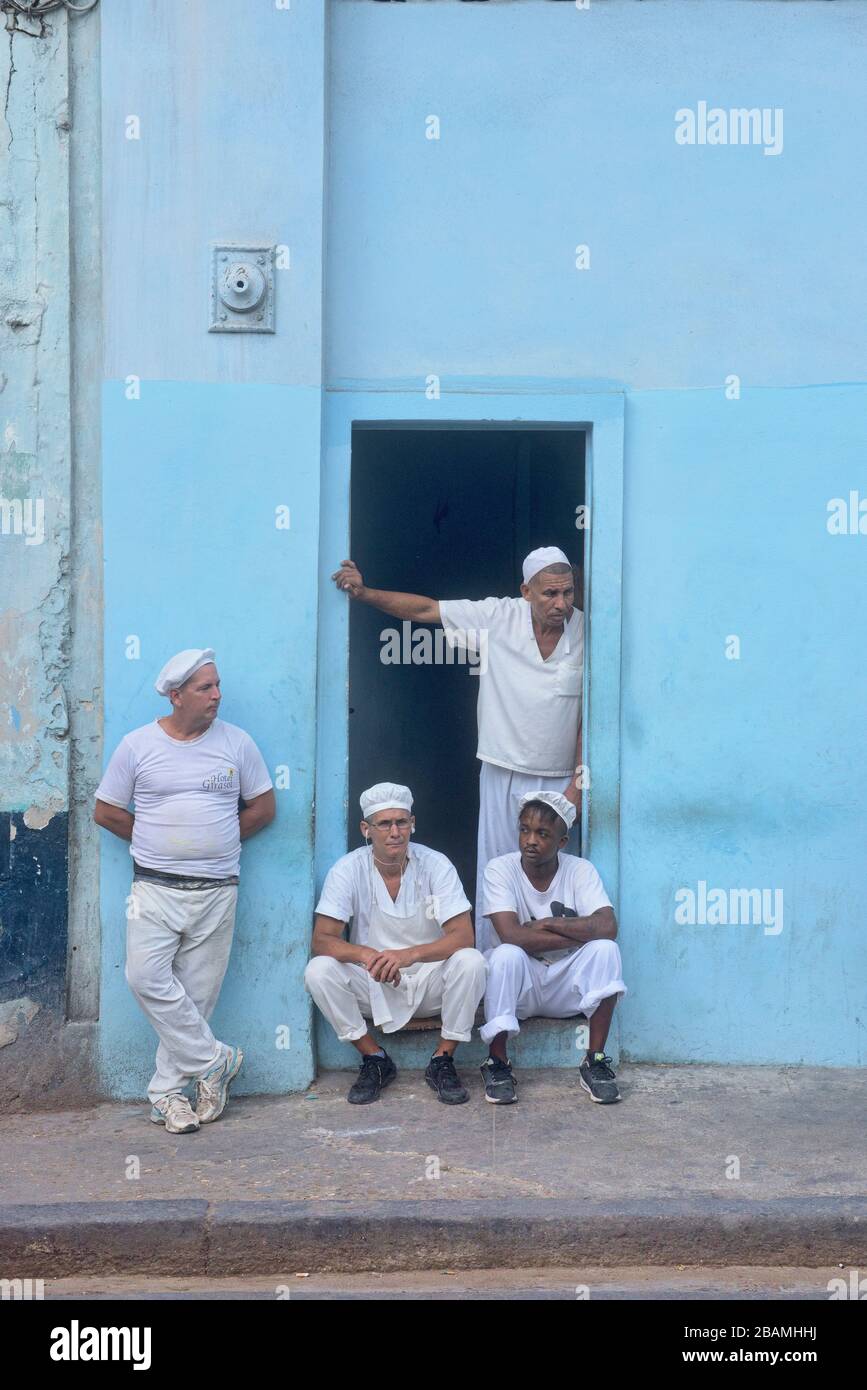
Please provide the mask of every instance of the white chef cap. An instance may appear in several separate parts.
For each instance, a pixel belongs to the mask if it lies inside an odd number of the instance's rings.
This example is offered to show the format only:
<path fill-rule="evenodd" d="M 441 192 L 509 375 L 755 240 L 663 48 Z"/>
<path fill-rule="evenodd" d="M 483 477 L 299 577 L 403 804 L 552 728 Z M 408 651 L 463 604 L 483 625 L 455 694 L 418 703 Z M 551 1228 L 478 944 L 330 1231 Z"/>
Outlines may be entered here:
<path fill-rule="evenodd" d="M 384 809 L 404 809 L 411 812 L 413 801 L 412 793 L 408 787 L 391 783 L 379 783 L 361 793 L 360 802 L 363 818 L 368 821 L 371 816 Z"/>
<path fill-rule="evenodd" d="M 521 796 L 518 810 L 523 810 L 527 804 L 534 801 L 544 803 L 550 806 L 565 823 L 569 830 L 576 819 L 576 806 L 560 793 L 545 789 L 540 789 Z"/>
<path fill-rule="evenodd" d="M 524 583 L 528 584 L 535 575 L 555 564 L 565 564 L 571 567 L 571 563 L 563 551 L 557 547 L 549 546 L 533 550 L 525 559 L 523 563 L 523 577 Z"/>
<path fill-rule="evenodd" d="M 167 696 L 172 689 L 177 689 L 198 670 L 204 665 L 215 661 L 215 653 L 212 648 L 204 649 L 186 649 L 173 656 L 164 666 L 160 672 L 155 683 L 155 688 L 158 694 Z"/>

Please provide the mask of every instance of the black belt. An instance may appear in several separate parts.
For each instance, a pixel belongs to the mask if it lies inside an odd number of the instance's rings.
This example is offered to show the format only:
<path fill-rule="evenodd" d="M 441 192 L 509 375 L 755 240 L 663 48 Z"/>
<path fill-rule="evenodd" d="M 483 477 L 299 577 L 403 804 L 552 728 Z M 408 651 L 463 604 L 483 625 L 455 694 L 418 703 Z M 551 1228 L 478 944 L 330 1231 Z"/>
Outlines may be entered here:
<path fill-rule="evenodd" d="M 164 886 L 189 891 L 238 885 L 240 879 L 237 875 L 224 878 L 213 878 L 174 874 L 140 865 L 134 860 L 134 881 L 141 880 L 148 881 Z"/>

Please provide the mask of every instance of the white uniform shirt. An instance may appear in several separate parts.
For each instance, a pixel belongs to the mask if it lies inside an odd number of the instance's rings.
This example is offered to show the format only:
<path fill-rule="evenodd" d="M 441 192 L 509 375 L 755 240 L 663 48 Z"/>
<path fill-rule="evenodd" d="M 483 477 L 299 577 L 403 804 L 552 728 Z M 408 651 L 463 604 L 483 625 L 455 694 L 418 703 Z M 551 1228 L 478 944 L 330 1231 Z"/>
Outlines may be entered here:
<path fill-rule="evenodd" d="M 121 741 L 111 759 L 96 792 L 96 798 L 126 810 L 134 802 L 135 817 L 130 852 L 137 864 L 169 873 L 218 878 L 237 876 L 240 862 L 239 794 L 246 802 L 272 788 L 269 772 L 255 743 L 244 730 L 217 718 L 201 737 L 184 742 L 170 737 L 156 720 L 129 733 Z"/>
<path fill-rule="evenodd" d="M 385 912 L 397 917 L 407 917 L 414 914 L 417 908 L 416 877 L 421 895 L 430 911 L 431 918 L 442 924 L 471 909 L 456 871 L 445 855 L 414 842 L 410 847 L 406 867 L 397 897 L 392 900 L 384 881 L 375 864 L 371 875 L 371 848 L 364 846 L 340 858 L 328 872 L 315 912 L 350 924 L 350 942 L 359 945 L 367 945 L 371 906 L 371 881 L 378 906 Z"/>
<path fill-rule="evenodd" d="M 578 731 L 581 717 L 584 634 L 584 614 L 574 608 L 556 647 L 547 660 L 542 659 L 533 629 L 531 606 L 524 598 L 487 598 L 483 600 L 440 600 L 440 614 L 449 645 L 467 648 L 480 656 L 478 708 L 478 759 L 512 770 L 545 777 L 569 776 L 575 769 Z M 487 633 L 481 644 L 477 634 Z"/>
<path fill-rule="evenodd" d="M 487 917 L 496 912 L 515 912 L 521 925 L 531 920 L 537 921 L 551 916 L 550 903 L 558 901 L 581 917 L 587 917 L 599 909 L 612 906 L 598 873 L 590 861 L 573 855 L 560 853 L 558 871 L 547 889 L 542 893 L 534 887 L 522 869 L 520 851 L 515 851 L 491 860 L 486 867 L 484 877 L 484 912 Z M 583 944 L 576 942 L 574 948 L 563 948 L 544 953 L 535 958 L 550 961 L 564 957 Z"/>

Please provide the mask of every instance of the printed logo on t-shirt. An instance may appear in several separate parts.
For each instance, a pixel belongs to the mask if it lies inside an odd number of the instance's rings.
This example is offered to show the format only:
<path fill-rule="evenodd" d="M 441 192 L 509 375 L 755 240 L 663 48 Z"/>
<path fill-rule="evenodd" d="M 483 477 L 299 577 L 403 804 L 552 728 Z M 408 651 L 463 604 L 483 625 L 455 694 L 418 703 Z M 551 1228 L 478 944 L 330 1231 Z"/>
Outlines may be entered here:
<path fill-rule="evenodd" d="M 216 790 L 221 791 L 231 791 L 235 790 L 237 784 L 235 779 L 236 771 L 233 767 L 229 767 L 225 773 L 215 773 L 203 780 L 202 785 L 206 791 Z"/>

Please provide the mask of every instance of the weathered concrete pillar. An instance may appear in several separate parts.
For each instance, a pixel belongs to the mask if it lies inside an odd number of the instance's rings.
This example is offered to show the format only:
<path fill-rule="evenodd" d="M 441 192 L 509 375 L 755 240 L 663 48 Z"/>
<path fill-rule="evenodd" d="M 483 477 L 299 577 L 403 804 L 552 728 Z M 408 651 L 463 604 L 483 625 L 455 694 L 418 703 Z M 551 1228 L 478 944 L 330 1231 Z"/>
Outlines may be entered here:
<path fill-rule="evenodd" d="M 98 561 L 98 453 L 94 445 L 95 344 L 99 338 L 98 237 L 93 191 L 98 185 L 98 21 L 95 13 L 73 19 L 61 8 L 36 21 L 6 14 L 6 42 L 0 46 L 0 89 L 5 93 L 0 142 L 3 170 L 0 212 L 0 542 L 0 730 L 0 1104 L 18 1095 L 35 1100 L 64 1086 L 64 1056 L 78 1058 L 67 1070 L 75 1090 L 86 1088 L 88 1030 L 67 1029 L 65 1019 L 94 1020 L 97 1014 L 94 860 L 89 879 L 83 865 L 96 840 L 85 831 L 72 856 L 74 903 L 68 922 L 68 843 L 99 760 L 97 713 L 99 676 L 100 568 Z M 77 622 L 87 609 L 90 632 Z"/>

